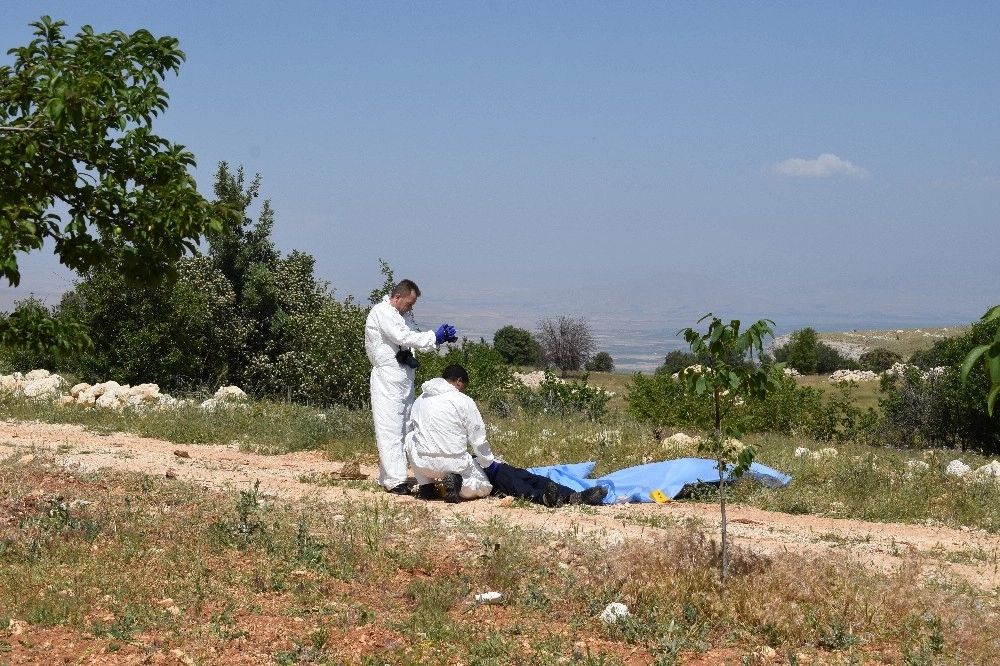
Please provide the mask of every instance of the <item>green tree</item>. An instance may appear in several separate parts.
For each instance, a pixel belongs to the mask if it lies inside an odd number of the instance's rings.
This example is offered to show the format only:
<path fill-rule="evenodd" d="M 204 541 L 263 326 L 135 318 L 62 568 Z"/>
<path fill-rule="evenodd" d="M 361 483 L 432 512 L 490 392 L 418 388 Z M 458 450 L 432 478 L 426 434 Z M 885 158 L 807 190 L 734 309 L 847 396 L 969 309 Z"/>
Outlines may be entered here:
<path fill-rule="evenodd" d="M 4 341 L 0 346 L 2 353 L 0 372 L 27 371 L 39 368 L 54 368 L 61 359 L 80 352 L 74 340 L 87 340 L 85 328 L 78 323 L 64 317 L 53 316 L 43 302 L 35 297 L 14 302 L 14 311 L 0 318 L 0 336 Z M 14 344 L 8 344 L 6 340 L 14 340 Z"/>
<path fill-rule="evenodd" d="M 841 369 L 858 369 L 859 365 L 856 361 L 846 357 L 833 347 L 824 343 L 820 342 L 816 346 L 816 373 L 822 375 L 827 375 Z"/>
<path fill-rule="evenodd" d="M 289 335 L 288 350 L 278 357 L 276 367 L 279 382 L 290 389 L 286 395 L 295 400 L 326 404 L 338 404 L 356 408 L 366 404 L 370 401 L 369 376 L 371 368 L 364 349 L 364 327 L 369 308 L 358 304 L 349 296 L 343 303 L 335 299 L 333 293 L 325 290 L 320 295 L 318 307 L 314 310 L 304 310 L 291 315 L 288 329 Z"/>
<path fill-rule="evenodd" d="M 1000 326 L 998 328 L 991 343 L 978 345 L 969 352 L 962 364 L 961 373 L 963 384 L 967 381 L 972 368 L 981 360 L 985 366 L 990 383 L 990 389 L 986 400 L 989 417 L 992 417 L 995 404 L 1000 391 Z M 989 309 L 982 317 L 980 321 L 984 324 L 1000 320 L 1000 304 Z"/>
<path fill-rule="evenodd" d="M 585 370 L 596 372 L 613 372 L 615 368 L 614 360 L 609 353 L 605 351 L 602 351 L 595 354 L 585 365 Z"/>
<path fill-rule="evenodd" d="M 63 37 L 64 23 L 45 16 L 33 25 L 35 38 L 26 46 L 9 50 L 15 63 L 0 67 L 0 273 L 15 287 L 20 281 L 18 255 L 41 249 L 49 239 L 60 262 L 76 272 L 101 267 L 120 273 L 128 284 L 150 284 L 175 275 L 175 263 L 207 233 L 221 231 L 232 214 L 225 205 L 210 204 L 199 193 L 188 169 L 195 165 L 194 155 L 153 133 L 153 120 L 167 109 L 168 96 L 162 84 L 169 72 L 177 73 L 185 57 L 174 37 L 156 38 L 147 31 L 96 33 L 87 25 L 72 39 Z M 72 330 L 57 330 L 50 317 L 36 310 L 31 318 L 3 328 L 3 342 L 15 344 L 22 340 L 43 340 L 55 333 L 55 343 L 65 348 Z M 86 345 L 86 339 L 75 338 L 75 347 Z M 65 213 L 54 212 L 57 204 Z"/>
<path fill-rule="evenodd" d="M 894 365 L 898 363 L 902 363 L 902 356 L 901 355 L 886 348 L 879 347 L 865 352 L 859 357 L 858 364 L 861 369 L 881 373 L 887 371 Z"/>
<path fill-rule="evenodd" d="M 117 273 L 106 271 L 90 271 L 76 283 L 73 291 L 63 295 L 58 314 L 87 328 L 94 343 L 91 350 L 73 355 L 60 365 L 60 370 L 67 370 L 89 381 L 114 380 L 125 383 L 155 382 L 170 391 L 204 388 L 213 391 L 222 383 L 228 383 L 228 359 L 230 347 L 239 345 L 243 333 L 236 315 L 235 298 L 229 281 L 205 257 L 182 259 L 178 264 L 176 280 L 153 285 L 130 285 Z"/>
<path fill-rule="evenodd" d="M 686 385 L 689 394 L 711 396 L 714 420 L 713 433 L 700 444 L 700 449 L 711 455 L 716 462 L 719 475 L 722 556 L 721 561 L 721 581 L 724 594 L 729 567 L 726 510 L 726 478 L 739 478 L 751 467 L 756 451 L 751 445 L 737 451 L 731 442 L 742 434 L 737 428 L 726 423 L 725 418 L 729 411 L 749 398 L 764 400 L 769 392 L 780 388 L 777 377 L 784 369 L 780 363 L 767 370 L 746 361 L 751 360 L 754 352 L 760 357 L 763 353 L 763 336 L 773 336 L 773 321 L 761 319 L 740 333 L 740 320 L 733 320 L 727 325 L 709 312 L 698 323 L 711 318 L 707 332 L 703 334 L 691 327 L 681 331 L 692 352 L 700 358 L 710 358 L 712 362 L 683 369 L 679 377 Z"/>
<path fill-rule="evenodd" d="M 535 365 L 538 361 L 540 352 L 538 344 L 527 330 L 510 325 L 497 329 L 493 337 L 493 346 L 509 365 L 526 366 Z"/>
<path fill-rule="evenodd" d="M 803 375 L 815 374 L 817 365 L 817 351 L 818 337 L 814 329 L 808 327 L 792 333 L 788 348 L 787 365 L 793 368 Z"/>
<path fill-rule="evenodd" d="M 653 373 L 657 375 L 665 375 L 669 376 L 679 372 L 689 366 L 694 365 L 699 362 L 697 356 L 691 353 L 680 350 L 672 350 L 666 354 L 664 361 Z"/>

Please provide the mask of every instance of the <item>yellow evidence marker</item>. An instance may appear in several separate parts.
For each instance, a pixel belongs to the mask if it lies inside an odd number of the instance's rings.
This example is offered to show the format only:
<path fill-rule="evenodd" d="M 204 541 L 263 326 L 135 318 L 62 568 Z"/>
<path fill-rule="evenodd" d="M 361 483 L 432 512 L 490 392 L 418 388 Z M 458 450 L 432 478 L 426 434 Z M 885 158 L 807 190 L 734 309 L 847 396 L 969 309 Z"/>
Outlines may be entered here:
<path fill-rule="evenodd" d="M 660 489 L 657 489 L 653 491 L 648 495 L 657 503 L 660 504 L 667 503 L 671 501 Z"/>

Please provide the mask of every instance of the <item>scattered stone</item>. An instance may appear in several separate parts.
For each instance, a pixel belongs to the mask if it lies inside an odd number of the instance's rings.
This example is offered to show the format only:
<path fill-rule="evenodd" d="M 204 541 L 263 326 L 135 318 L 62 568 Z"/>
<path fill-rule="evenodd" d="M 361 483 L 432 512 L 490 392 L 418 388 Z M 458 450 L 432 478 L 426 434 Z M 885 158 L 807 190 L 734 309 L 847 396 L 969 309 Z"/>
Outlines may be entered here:
<path fill-rule="evenodd" d="M 631 614 L 628 608 L 625 604 L 617 602 L 612 602 L 606 606 L 599 616 L 602 622 L 606 624 L 614 624 L 622 617 L 626 617 Z"/>
<path fill-rule="evenodd" d="M 971 467 L 960 460 L 953 460 L 946 467 L 945 473 L 952 476 L 963 477 L 973 470 Z"/>

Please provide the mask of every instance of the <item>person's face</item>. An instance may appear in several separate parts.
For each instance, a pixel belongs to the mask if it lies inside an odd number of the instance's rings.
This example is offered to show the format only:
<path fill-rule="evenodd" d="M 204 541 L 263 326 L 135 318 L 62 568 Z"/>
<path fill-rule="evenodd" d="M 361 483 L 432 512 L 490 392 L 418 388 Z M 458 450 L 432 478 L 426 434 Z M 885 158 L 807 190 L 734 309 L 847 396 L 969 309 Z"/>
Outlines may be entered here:
<path fill-rule="evenodd" d="M 452 382 L 453 384 L 459 391 L 464 393 L 467 387 L 467 382 L 460 378 L 458 378 Z"/>
<path fill-rule="evenodd" d="M 408 294 L 393 296 L 390 300 L 390 304 L 402 315 L 410 312 L 417 300 L 417 296 L 414 291 Z"/>

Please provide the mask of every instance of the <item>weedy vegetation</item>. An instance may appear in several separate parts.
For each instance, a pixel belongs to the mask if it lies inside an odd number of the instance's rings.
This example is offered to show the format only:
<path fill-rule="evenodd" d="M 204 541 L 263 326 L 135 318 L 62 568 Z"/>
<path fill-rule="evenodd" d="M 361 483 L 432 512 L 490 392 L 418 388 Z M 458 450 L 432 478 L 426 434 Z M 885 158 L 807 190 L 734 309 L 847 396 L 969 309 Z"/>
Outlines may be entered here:
<path fill-rule="evenodd" d="M 833 554 L 815 558 L 789 552 L 763 555 L 729 544 L 725 595 L 719 590 L 722 540 L 703 524 L 645 517 L 633 522 L 650 528 L 641 539 L 613 545 L 592 534 L 543 532 L 513 524 L 498 510 L 486 522 L 441 517 L 420 504 L 392 502 L 369 481 L 304 474 L 300 482 L 352 491 L 336 502 L 267 497 L 256 483 L 219 493 L 177 481 L 110 472 L 78 472 L 56 466 L 42 454 L 22 463 L 23 449 L 0 461 L 0 628 L 0 659 L 42 654 L 40 645 L 19 641 L 18 623 L 61 634 L 104 663 L 129 663 L 178 649 L 194 663 L 214 663 L 219 655 L 260 654 L 259 663 L 304 664 L 683 664 L 687 663 L 992 664 L 999 633 L 996 593 L 944 575 L 928 576 L 924 560 L 904 557 L 898 571 L 873 570 Z M 1000 486 L 988 479 L 973 483 L 945 474 L 948 463 L 959 458 L 974 469 L 991 459 L 982 452 L 881 446 L 869 433 L 885 413 L 856 405 L 852 388 L 823 390 L 782 379 L 764 402 L 749 395 L 727 413 L 757 461 L 789 473 L 794 481 L 780 490 L 741 480 L 725 487 L 728 501 L 786 513 L 1000 531 Z M 537 392 L 481 393 L 493 447 L 511 461 L 527 467 L 595 459 L 597 474 L 686 454 L 663 440 L 680 429 L 697 436 L 712 433 L 714 402 L 667 383 L 668 377 L 618 377 L 623 409 L 596 388 L 610 379 L 602 374 L 571 376 L 567 384 L 550 375 Z M 59 408 L 5 396 L 0 401 L 0 416 L 9 419 L 75 423 L 97 434 L 124 431 L 181 443 L 225 444 L 269 454 L 318 449 L 333 460 L 371 464 L 377 461 L 368 411 L 258 401 L 241 408 L 209 412 L 195 408 L 115 412 Z M 996 569 L 1000 552 L 972 547 L 941 555 L 950 562 Z M 597 617 L 609 602 L 626 603 L 631 614 L 607 625 Z M 718 486 L 702 484 L 681 502 L 720 502 Z M 501 592 L 500 604 L 477 604 L 476 593 Z M 796 454 L 802 448 L 836 450 L 822 459 Z"/>

